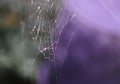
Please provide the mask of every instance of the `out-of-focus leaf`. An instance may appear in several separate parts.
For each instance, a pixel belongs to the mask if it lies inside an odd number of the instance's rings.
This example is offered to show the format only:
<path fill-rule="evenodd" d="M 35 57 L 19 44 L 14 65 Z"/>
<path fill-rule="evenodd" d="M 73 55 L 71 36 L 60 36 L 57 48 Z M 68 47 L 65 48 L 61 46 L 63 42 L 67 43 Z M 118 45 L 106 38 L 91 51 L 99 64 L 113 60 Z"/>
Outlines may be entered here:
<path fill-rule="evenodd" d="M 2 21 L 3 25 L 9 26 L 14 28 L 15 26 L 16 28 L 19 24 L 20 20 L 16 13 L 12 13 L 8 14 L 4 17 Z"/>

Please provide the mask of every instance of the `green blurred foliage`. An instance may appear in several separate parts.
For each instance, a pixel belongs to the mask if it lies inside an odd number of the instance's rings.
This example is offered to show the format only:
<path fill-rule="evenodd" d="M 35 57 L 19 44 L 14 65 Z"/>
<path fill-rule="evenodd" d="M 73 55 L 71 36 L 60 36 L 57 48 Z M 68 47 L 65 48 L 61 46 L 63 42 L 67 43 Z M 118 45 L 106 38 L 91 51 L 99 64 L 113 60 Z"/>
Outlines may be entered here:
<path fill-rule="evenodd" d="M 35 49 L 33 45 L 32 46 L 32 41 L 29 40 L 31 39 L 24 38 L 21 34 L 21 28 L 20 21 L 25 19 L 25 15 L 24 13 L 20 13 L 24 11 L 24 8 L 20 10 L 15 9 L 17 10 L 11 8 L 11 4 L 10 1 L 5 0 L 1 0 L 0 3 L 0 84 L 32 84 L 32 80 L 33 82 L 36 78 L 36 72 L 37 66 L 34 62 L 33 64 L 33 57 L 35 54 Z M 16 0 L 11 0 L 11 2 L 14 1 Z"/>

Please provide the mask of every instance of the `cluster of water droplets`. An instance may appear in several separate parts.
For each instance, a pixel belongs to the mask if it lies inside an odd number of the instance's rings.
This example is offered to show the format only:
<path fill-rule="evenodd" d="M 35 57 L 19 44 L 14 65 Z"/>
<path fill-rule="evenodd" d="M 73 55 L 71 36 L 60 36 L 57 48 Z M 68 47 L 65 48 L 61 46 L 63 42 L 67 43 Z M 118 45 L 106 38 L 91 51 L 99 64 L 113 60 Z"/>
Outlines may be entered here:
<path fill-rule="evenodd" d="M 24 25 L 22 28 L 22 32 L 27 36 L 33 41 L 35 46 L 36 46 L 38 53 L 37 51 L 37 56 L 42 56 L 40 55 L 44 56 L 44 59 L 46 59 L 50 60 L 53 55 L 53 49 L 54 41 L 53 41 L 55 29 L 56 17 L 58 9 L 56 6 L 56 2 L 58 1 L 54 0 L 25 0 L 26 6 L 27 4 L 26 11 L 27 9 L 26 13 L 26 17 L 27 16 L 25 21 L 23 21 L 23 25 Z M 36 58 L 35 56 L 35 58 L 34 61 Z"/>

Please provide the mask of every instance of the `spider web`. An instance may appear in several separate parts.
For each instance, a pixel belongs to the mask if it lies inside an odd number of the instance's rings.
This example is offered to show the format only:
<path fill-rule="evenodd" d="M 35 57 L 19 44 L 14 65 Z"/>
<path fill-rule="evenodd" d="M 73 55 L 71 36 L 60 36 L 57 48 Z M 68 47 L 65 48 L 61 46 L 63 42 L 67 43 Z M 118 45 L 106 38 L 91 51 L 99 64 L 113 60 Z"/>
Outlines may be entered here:
<path fill-rule="evenodd" d="M 56 22 L 56 15 L 58 10 L 57 8 L 59 7 L 54 7 L 57 5 L 54 3 L 58 2 L 55 0 L 26 0 L 25 2 L 27 6 L 26 9 L 27 10 L 29 10 L 26 13 L 27 18 L 24 22 L 24 24 L 23 22 L 24 27 L 22 27 L 22 31 L 24 34 L 24 30 L 26 34 L 29 34 L 25 36 L 27 36 L 31 39 L 33 40 L 35 47 L 36 45 L 37 51 L 37 56 L 43 56 L 44 59 L 51 60 L 53 59 L 53 49 L 54 41 L 53 41 L 55 29 L 54 25 Z M 34 59 L 35 62 L 36 58 L 36 56 Z"/>

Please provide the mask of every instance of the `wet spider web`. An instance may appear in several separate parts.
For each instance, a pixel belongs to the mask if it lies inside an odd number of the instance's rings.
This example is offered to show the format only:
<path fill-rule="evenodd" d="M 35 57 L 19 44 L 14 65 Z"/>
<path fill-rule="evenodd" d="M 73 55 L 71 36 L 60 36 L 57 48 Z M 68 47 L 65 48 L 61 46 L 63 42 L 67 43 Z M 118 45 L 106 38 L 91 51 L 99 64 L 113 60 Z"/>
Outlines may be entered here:
<path fill-rule="evenodd" d="M 33 41 L 35 46 L 36 46 L 37 50 L 37 54 L 34 58 L 33 61 L 35 61 L 36 60 L 38 56 L 43 56 L 44 59 L 51 60 L 53 59 L 53 46 L 55 42 L 53 41 L 54 37 L 55 30 L 55 26 L 57 13 L 59 9 L 59 7 L 56 7 L 57 0 L 25 0 L 26 6 L 27 6 L 26 8 L 27 12 L 26 10 L 26 15 L 27 17 L 25 21 L 23 21 L 22 26 L 23 24 L 22 31 L 22 32 L 26 34 L 26 36 L 28 36 Z"/>

